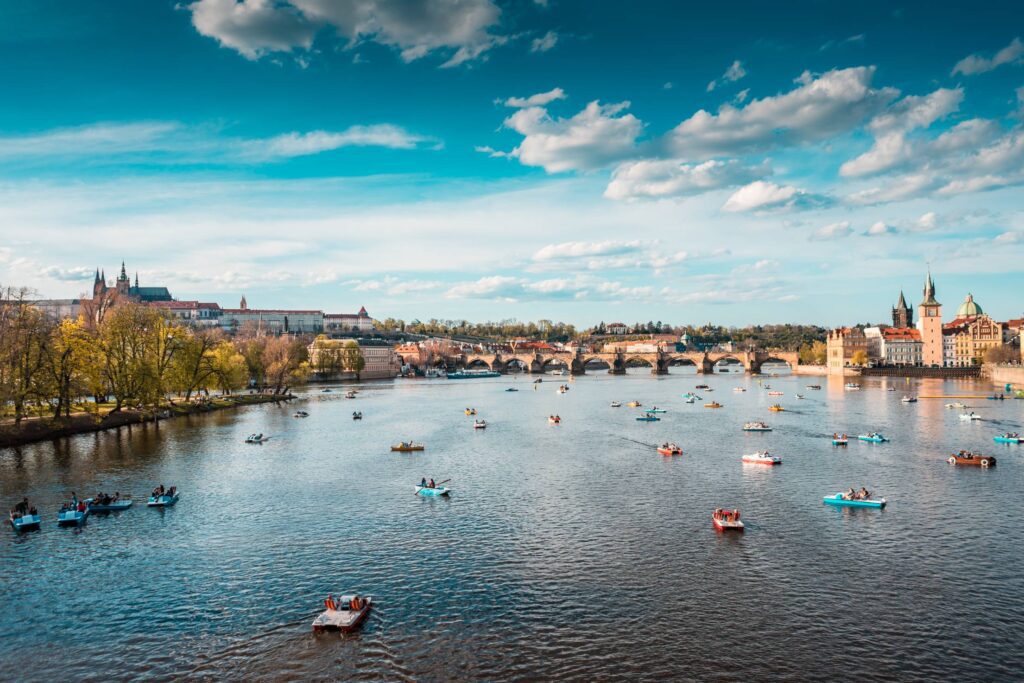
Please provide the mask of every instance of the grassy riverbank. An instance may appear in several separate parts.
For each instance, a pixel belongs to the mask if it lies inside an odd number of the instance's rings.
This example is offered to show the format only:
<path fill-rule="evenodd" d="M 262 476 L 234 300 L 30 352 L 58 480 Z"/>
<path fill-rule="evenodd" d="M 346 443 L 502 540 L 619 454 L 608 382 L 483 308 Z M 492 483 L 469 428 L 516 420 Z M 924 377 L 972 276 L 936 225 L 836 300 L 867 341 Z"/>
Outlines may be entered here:
<path fill-rule="evenodd" d="M 240 394 L 214 397 L 194 402 L 169 403 L 156 410 L 124 409 L 115 412 L 110 405 L 99 405 L 95 411 L 74 413 L 69 417 L 54 418 L 50 417 L 35 417 L 23 419 L 20 425 L 15 425 L 13 419 L 0 421 L 0 447 L 9 447 L 80 434 L 105 430 L 133 424 L 138 424 L 187 415 L 197 414 L 230 408 L 291 400 L 294 396 L 290 394 L 281 395 L 269 394 Z"/>

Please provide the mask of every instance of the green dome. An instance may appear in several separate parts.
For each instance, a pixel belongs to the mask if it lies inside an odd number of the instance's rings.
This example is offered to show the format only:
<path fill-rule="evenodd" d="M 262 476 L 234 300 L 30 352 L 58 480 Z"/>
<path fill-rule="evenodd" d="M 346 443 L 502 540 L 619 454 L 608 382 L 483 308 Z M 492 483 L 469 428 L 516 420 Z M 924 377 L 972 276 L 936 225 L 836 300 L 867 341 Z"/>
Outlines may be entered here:
<path fill-rule="evenodd" d="M 982 314 L 983 312 L 982 308 L 973 300 L 972 294 L 968 294 L 963 302 L 957 310 L 956 317 L 975 317 Z"/>

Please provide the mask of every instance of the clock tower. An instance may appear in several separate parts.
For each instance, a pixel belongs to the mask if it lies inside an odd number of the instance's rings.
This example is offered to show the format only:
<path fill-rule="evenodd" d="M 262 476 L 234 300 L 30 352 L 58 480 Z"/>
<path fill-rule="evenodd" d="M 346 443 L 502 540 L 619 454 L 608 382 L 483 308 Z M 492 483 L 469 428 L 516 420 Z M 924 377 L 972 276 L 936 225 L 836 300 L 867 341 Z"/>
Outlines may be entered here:
<path fill-rule="evenodd" d="M 935 287 L 929 270 L 926 279 L 923 294 L 923 298 L 919 306 L 918 327 L 921 334 L 922 346 L 922 362 L 924 366 L 943 366 L 943 346 L 941 305 L 935 298 Z"/>

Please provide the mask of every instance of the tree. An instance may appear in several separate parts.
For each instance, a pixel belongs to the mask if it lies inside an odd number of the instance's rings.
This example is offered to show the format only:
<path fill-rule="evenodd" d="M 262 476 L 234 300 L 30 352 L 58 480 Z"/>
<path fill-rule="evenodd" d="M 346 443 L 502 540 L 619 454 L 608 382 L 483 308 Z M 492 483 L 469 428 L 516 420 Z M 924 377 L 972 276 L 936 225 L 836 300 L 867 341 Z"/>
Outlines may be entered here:
<path fill-rule="evenodd" d="M 47 392 L 41 387 L 47 380 L 46 367 L 49 354 L 48 347 L 53 322 L 39 309 L 29 302 L 29 289 L 12 289 L 0 290 L 0 405 L 10 405 L 14 411 L 15 423 L 19 425 L 33 401 L 39 401 Z"/>
<path fill-rule="evenodd" d="M 801 364 L 814 365 L 825 365 L 827 356 L 827 346 L 825 342 L 819 341 L 815 341 L 809 344 L 805 344 L 800 347 L 799 356 Z"/>
<path fill-rule="evenodd" d="M 134 400 L 146 403 L 155 401 L 160 389 L 159 382 L 155 376 L 156 366 L 151 355 L 155 350 L 149 342 L 149 335 L 162 318 L 155 310 L 132 303 L 119 305 L 111 310 L 100 325 L 98 341 L 103 357 L 103 374 L 115 403 L 114 412 L 120 411 L 127 401 Z"/>
<path fill-rule="evenodd" d="M 854 365 L 863 366 L 867 365 L 868 361 L 868 356 L 865 350 L 858 350 L 851 356 L 851 364 Z"/>
<path fill-rule="evenodd" d="M 186 401 L 190 399 L 193 392 L 208 388 L 217 372 L 213 350 L 223 343 L 223 332 L 214 328 L 201 328 L 179 337 L 177 353 L 174 361 L 173 382 L 179 392 L 183 392 Z M 235 348 L 229 344 L 233 353 Z"/>
<path fill-rule="evenodd" d="M 263 352 L 263 362 L 266 369 L 267 384 L 273 387 L 275 394 L 286 393 L 291 383 L 304 380 L 308 377 L 310 370 L 307 360 L 307 346 L 302 340 L 282 336 L 268 339 Z"/>
<path fill-rule="evenodd" d="M 89 393 L 101 383 L 97 381 L 98 358 L 96 340 L 89 332 L 81 320 L 64 319 L 51 331 L 51 340 L 47 350 L 46 370 L 49 377 L 54 417 L 70 416 L 72 402 L 74 398 Z"/>
<path fill-rule="evenodd" d="M 235 347 L 231 342 L 221 340 L 208 354 L 212 373 L 211 378 L 215 387 L 220 390 L 222 394 L 229 394 L 233 391 L 244 387 L 249 377 L 248 370 L 248 365 L 245 358 Z"/>
<path fill-rule="evenodd" d="M 988 363 L 1002 364 L 1014 362 L 1019 359 L 1019 355 L 1018 350 L 1009 345 L 1001 345 L 988 348 L 984 355 L 984 361 Z"/>
<path fill-rule="evenodd" d="M 353 341 L 349 341 L 344 348 L 343 359 L 343 364 L 346 371 L 354 373 L 358 379 L 360 373 L 365 369 L 365 359 L 357 343 Z"/>

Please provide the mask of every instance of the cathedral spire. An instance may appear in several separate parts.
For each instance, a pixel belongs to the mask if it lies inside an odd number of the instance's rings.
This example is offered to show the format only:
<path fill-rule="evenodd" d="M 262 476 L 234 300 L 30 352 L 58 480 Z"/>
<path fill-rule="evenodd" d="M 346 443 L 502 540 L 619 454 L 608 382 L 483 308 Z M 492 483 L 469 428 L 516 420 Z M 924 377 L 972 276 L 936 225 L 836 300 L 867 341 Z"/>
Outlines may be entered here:
<path fill-rule="evenodd" d="M 127 281 L 128 277 L 126 273 L 125 263 L 123 260 L 122 262 L 120 274 L 118 279 L 123 281 Z"/>
<path fill-rule="evenodd" d="M 138 273 L 136 270 L 135 275 L 135 283 L 134 285 L 137 290 L 139 287 Z"/>
<path fill-rule="evenodd" d="M 897 308 L 903 309 L 908 308 L 903 291 L 901 290 L 899 299 L 897 304 Z"/>

